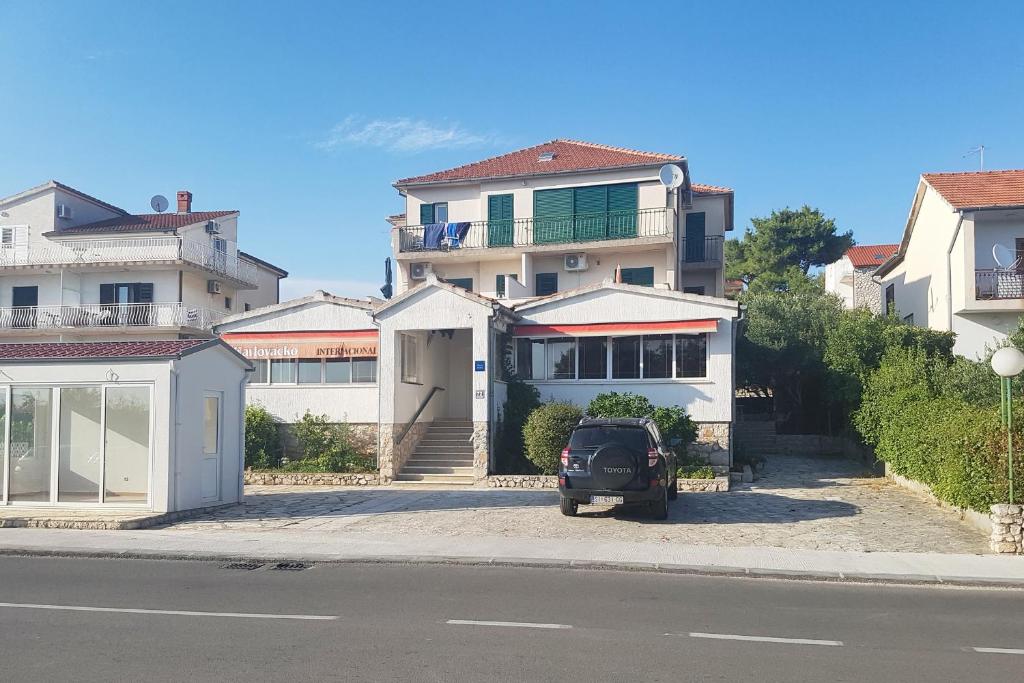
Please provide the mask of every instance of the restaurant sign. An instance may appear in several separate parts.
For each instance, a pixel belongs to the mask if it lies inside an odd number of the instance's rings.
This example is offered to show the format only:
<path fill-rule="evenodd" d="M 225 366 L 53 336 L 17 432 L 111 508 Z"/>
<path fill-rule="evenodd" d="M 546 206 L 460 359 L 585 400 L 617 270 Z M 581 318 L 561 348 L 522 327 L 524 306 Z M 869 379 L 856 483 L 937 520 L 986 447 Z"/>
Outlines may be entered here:
<path fill-rule="evenodd" d="M 378 343 L 376 339 L 361 339 L 345 340 L 333 339 L 320 341 L 304 339 L 291 341 L 284 339 L 253 341 L 245 341 L 226 339 L 230 345 L 246 358 L 252 360 L 275 359 L 349 358 L 376 357 L 378 353 Z"/>

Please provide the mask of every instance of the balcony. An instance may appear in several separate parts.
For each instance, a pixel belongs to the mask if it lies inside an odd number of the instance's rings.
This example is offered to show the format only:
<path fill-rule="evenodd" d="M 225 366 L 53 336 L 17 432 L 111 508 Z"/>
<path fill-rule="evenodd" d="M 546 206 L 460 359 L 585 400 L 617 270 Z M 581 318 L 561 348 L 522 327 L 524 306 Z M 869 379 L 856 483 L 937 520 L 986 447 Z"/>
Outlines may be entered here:
<path fill-rule="evenodd" d="M 671 214 L 669 209 L 658 208 L 619 212 L 469 222 L 468 229 L 461 237 L 447 235 L 445 230 L 427 230 L 425 225 L 406 226 L 398 229 L 398 249 L 400 253 L 439 252 L 473 249 L 544 246 L 574 243 L 651 238 L 672 238 Z M 449 227 L 459 224 L 449 223 Z"/>
<path fill-rule="evenodd" d="M 0 250 L 0 267 L 47 266 L 77 266 L 90 264 L 175 263 L 189 264 L 211 274 L 231 279 L 245 287 L 255 287 L 258 283 L 258 273 L 256 265 L 237 256 L 215 249 L 209 244 L 179 237 L 142 237 L 136 238 L 85 239 L 79 240 L 54 240 L 40 246 L 4 244 Z"/>
<path fill-rule="evenodd" d="M 1009 300 L 1015 300 L 1024 299 L 1024 271 L 985 269 L 975 271 L 976 299 L 988 301 Z"/>
<path fill-rule="evenodd" d="M 721 267 L 724 262 L 723 250 L 724 246 L 724 238 L 720 236 L 709 236 L 698 239 L 680 239 L 680 264 L 682 268 Z"/>
<path fill-rule="evenodd" d="M 189 307 L 180 303 L 137 303 L 133 304 L 90 304 L 0 308 L 0 332 L 16 331 L 30 334 L 37 333 L 57 333 L 71 329 L 75 330 L 109 332 L 131 328 L 152 328 L 167 329 L 188 328 L 207 331 L 223 318 L 223 314 L 203 308 Z"/>

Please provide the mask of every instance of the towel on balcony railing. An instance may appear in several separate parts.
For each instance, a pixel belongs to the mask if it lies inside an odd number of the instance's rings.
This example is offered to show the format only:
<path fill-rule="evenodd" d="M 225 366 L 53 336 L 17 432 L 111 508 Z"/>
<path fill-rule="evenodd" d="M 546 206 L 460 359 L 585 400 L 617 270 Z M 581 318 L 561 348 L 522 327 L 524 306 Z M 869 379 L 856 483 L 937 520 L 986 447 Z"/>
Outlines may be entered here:
<path fill-rule="evenodd" d="M 459 222 L 455 223 L 448 223 L 446 227 L 445 236 L 445 240 L 449 248 L 457 248 L 462 246 L 471 226 L 470 222 Z"/>
<path fill-rule="evenodd" d="M 433 224 L 428 224 L 424 226 L 423 246 L 424 250 L 436 250 L 440 249 L 442 240 L 444 236 L 446 225 L 443 223 L 435 223 Z"/>

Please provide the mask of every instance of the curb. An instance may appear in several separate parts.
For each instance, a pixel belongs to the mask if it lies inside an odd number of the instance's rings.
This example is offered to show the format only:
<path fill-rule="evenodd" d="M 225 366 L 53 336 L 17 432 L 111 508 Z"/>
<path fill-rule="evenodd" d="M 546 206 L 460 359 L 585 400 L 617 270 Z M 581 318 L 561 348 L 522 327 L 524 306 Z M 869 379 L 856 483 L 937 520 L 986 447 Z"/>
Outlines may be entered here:
<path fill-rule="evenodd" d="M 302 557 L 223 554 L 202 551 L 177 553 L 133 551 L 44 550 L 27 548 L 2 548 L 0 557 L 41 557 L 99 559 L 234 562 L 244 561 L 270 563 L 289 561 L 301 561 L 327 565 L 429 565 L 637 572 L 676 575 L 807 581 L 834 583 L 1017 589 L 1024 589 L 1024 578 L 996 577 L 973 577 L 930 575 L 872 573 L 701 565 L 668 564 L 616 561 L 472 556 L 396 555 L 352 557 L 348 558 L 326 555 L 307 554 Z"/>

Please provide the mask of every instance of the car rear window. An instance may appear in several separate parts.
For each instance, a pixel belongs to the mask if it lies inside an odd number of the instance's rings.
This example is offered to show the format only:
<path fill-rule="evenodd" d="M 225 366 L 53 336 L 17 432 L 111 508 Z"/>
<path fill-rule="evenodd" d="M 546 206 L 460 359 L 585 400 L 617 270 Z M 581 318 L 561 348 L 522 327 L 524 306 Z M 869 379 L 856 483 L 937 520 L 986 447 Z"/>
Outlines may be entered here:
<path fill-rule="evenodd" d="M 578 427 L 572 434 L 569 445 L 570 449 L 593 449 L 605 444 L 612 443 L 637 451 L 646 451 L 650 445 L 646 429 L 639 427 L 599 426 Z"/>

